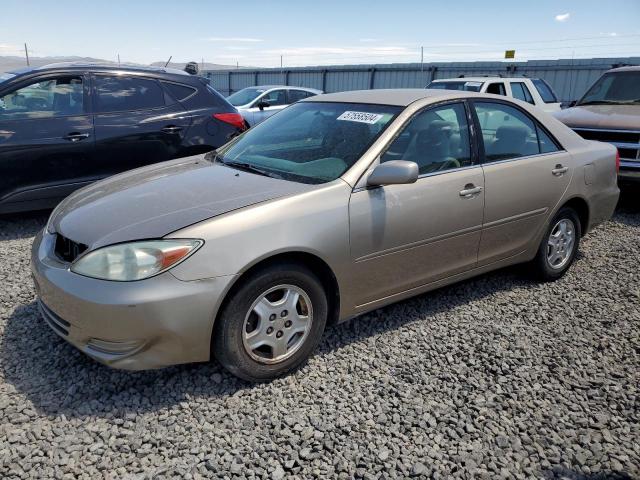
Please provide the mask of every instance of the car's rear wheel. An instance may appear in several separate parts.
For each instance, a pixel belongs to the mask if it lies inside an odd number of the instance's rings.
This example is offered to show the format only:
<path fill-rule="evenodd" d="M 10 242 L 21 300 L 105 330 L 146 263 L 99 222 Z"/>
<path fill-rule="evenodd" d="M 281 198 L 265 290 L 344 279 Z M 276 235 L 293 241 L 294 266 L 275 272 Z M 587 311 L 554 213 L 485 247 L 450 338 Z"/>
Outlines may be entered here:
<path fill-rule="evenodd" d="M 328 312 L 326 294 L 321 283 L 315 275 L 303 265 L 288 264 L 269 267 L 256 272 L 246 279 L 227 301 L 216 323 L 212 345 L 213 353 L 223 366 L 235 375 L 250 381 L 266 381 L 287 373 L 301 365 L 316 347 L 324 330 Z"/>
<path fill-rule="evenodd" d="M 561 277 L 569 269 L 575 258 L 578 250 L 581 234 L 581 225 L 578 215 L 572 208 L 564 207 L 553 218 L 541 242 L 537 255 L 533 262 L 535 273 L 541 280 L 552 281 Z"/>

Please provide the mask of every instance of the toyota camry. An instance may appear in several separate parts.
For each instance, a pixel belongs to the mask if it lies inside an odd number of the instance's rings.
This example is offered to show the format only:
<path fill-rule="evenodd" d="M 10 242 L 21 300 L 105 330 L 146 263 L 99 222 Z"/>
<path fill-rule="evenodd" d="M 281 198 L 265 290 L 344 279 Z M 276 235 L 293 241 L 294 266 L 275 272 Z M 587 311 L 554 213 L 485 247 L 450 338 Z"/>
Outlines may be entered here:
<path fill-rule="evenodd" d="M 226 369 L 247 380 L 264 381 L 289 372 L 304 362 L 320 341 L 325 326 L 442 286 L 513 264 L 526 263 L 542 281 L 560 278 L 574 262 L 581 238 L 612 215 L 619 193 L 616 182 L 617 152 L 613 145 L 585 140 L 552 117 L 526 103 L 492 95 L 461 91 L 403 89 L 360 91 L 321 95 L 297 102 L 210 154 L 161 163 L 114 176 L 79 190 L 61 202 L 32 246 L 32 270 L 43 318 L 56 333 L 94 359 L 123 369 L 145 369 L 217 358 Z"/>

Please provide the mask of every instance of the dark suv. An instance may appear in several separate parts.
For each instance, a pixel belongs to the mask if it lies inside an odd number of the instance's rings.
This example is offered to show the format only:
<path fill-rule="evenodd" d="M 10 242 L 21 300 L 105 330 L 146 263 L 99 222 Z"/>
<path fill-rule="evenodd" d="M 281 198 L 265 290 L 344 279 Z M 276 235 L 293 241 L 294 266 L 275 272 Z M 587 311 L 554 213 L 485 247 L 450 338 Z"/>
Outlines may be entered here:
<path fill-rule="evenodd" d="M 243 119 L 236 109 L 201 78 L 176 70 L 169 69 L 82 64 L 56 64 L 0 74 L 0 213 L 49 208 L 76 189 L 110 175 L 152 163 L 205 152 L 221 146 L 245 128 Z"/>

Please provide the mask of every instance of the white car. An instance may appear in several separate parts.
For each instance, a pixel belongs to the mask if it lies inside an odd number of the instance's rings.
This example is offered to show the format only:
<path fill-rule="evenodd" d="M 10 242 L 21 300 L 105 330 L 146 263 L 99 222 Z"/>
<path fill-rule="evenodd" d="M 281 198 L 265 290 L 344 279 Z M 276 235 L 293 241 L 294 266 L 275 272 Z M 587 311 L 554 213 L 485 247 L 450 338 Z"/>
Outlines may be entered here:
<path fill-rule="evenodd" d="M 432 81 L 426 88 L 433 89 L 459 90 L 502 95 L 524 101 L 536 106 L 547 112 L 553 112 L 561 110 L 561 105 L 552 89 L 547 82 L 539 78 L 515 77 L 510 78 L 496 77 L 460 77 L 451 79 L 440 79 Z"/>
<path fill-rule="evenodd" d="M 227 97 L 228 102 L 236 107 L 243 116 L 247 124 L 252 127 L 291 104 L 308 97 L 314 96 L 323 92 L 319 90 L 303 87 L 281 86 L 258 86 L 245 88 Z"/>

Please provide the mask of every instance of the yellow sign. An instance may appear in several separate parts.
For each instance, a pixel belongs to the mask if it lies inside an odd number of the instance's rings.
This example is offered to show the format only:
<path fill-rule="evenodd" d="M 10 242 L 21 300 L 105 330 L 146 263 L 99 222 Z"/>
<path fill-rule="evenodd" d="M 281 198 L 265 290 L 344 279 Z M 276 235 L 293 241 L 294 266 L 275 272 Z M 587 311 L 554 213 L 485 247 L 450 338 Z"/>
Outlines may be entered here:
<path fill-rule="evenodd" d="M 514 59 L 515 57 L 515 50 L 507 50 L 506 49 L 504 58 L 507 59 Z"/>

